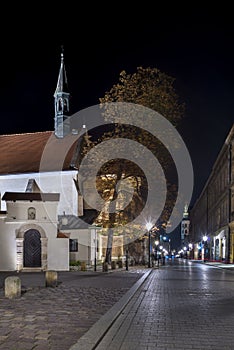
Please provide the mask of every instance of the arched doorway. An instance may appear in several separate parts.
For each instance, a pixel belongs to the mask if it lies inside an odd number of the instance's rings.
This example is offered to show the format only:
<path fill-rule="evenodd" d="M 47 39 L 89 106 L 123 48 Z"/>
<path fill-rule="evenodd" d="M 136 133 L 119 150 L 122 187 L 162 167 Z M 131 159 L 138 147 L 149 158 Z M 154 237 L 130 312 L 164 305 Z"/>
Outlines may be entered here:
<path fill-rule="evenodd" d="M 31 267 L 29 268 L 36 267 L 41 267 L 41 236 L 38 230 L 33 229 L 29 229 L 29 230 L 25 232 L 24 237 L 24 250 L 23 248 L 24 254 L 24 267 Z"/>

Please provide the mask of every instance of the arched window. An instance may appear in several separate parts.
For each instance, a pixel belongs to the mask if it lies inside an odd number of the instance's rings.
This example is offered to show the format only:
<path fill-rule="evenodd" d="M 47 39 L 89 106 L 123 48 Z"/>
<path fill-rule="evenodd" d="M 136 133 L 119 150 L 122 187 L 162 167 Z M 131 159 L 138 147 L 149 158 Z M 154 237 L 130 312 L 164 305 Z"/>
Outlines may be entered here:
<path fill-rule="evenodd" d="M 60 98 L 58 104 L 58 111 L 63 111 L 63 100 L 64 99 Z"/>
<path fill-rule="evenodd" d="M 67 99 L 65 99 L 63 100 L 64 108 L 64 112 L 68 112 Z"/>

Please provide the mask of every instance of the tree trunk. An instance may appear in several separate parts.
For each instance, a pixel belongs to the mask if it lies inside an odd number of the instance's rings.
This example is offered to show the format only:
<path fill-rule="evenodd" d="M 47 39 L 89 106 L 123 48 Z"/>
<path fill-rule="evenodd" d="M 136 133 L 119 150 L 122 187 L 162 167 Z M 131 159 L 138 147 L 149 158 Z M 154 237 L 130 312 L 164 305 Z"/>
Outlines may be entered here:
<path fill-rule="evenodd" d="M 128 272 L 129 268 L 128 257 L 128 246 L 126 249 L 126 269 Z"/>
<path fill-rule="evenodd" d="M 112 251 L 113 235 L 113 228 L 109 228 L 108 231 L 108 236 L 106 252 L 105 262 L 109 264 L 111 264 L 112 256 Z"/>
<path fill-rule="evenodd" d="M 111 263 L 112 255 L 113 232 L 113 228 L 116 220 L 116 213 L 115 211 L 116 207 L 116 203 L 110 202 L 109 208 L 110 206 L 111 211 L 109 214 L 109 220 L 108 227 L 109 225 L 108 232 L 108 237 L 106 253 L 105 262 L 107 262 L 109 264 Z M 119 170 L 117 174 L 116 183 L 117 185 L 118 181 L 122 178 L 122 172 L 120 167 Z M 116 190 L 116 184 L 113 196 L 112 201 L 116 199 L 118 195 L 117 191 Z"/>

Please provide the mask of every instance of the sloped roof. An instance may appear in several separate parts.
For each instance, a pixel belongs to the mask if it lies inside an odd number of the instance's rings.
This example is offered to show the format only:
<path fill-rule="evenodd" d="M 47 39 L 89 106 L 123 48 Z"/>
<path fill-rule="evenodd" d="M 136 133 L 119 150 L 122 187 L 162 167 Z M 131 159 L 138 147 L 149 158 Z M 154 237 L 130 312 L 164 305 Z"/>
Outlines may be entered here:
<path fill-rule="evenodd" d="M 7 135 L 0 135 L 0 174 L 9 174 L 26 173 L 44 171 L 50 171 L 69 170 L 77 142 L 77 137 L 71 134 L 62 139 L 60 139 L 55 136 L 53 131 L 46 131 L 44 132 L 27 133 Z"/>
<path fill-rule="evenodd" d="M 91 225 L 92 225 L 97 216 L 97 214 L 96 210 L 91 209 L 85 211 L 85 215 L 81 217 L 80 217 L 73 215 L 58 215 L 58 218 L 60 230 L 80 229 L 86 229 Z M 63 219 L 66 218 L 66 224 L 64 224 Z"/>
<path fill-rule="evenodd" d="M 57 238 L 69 238 L 69 236 L 61 232 L 58 232 L 57 234 Z"/>
<path fill-rule="evenodd" d="M 60 195 L 59 193 L 42 193 L 24 192 L 5 192 L 5 193 L 2 198 L 3 200 L 8 201 L 20 201 L 18 200 L 27 201 L 59 201 Z"/>

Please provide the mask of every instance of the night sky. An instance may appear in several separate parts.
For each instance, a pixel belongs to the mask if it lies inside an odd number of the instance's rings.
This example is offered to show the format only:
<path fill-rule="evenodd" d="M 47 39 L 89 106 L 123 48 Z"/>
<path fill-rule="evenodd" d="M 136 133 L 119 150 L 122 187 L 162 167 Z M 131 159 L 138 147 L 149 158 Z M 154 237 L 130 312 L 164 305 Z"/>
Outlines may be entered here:
<path fill-rule="evenodd" d="M 177 128 L 181 135 L 190 153 L 194 169 L 195 183 L 192 204 L 198 196 L 208 177 L 214 162 L 234 121 L 234 29 L 231 11 L 227 8 L 223 10 L 207 9 L 183 9 L 185 13 L 168 8 L 155 10 L 143 3 L 141 8 L 128 12 L 124 8 L 106 9 L 105 14 L 101 7 L 97 11 L 90 5 L 85 9 L 79 7 L 72 9 L 58 6 L 56 10 L 49 13 L 46 7 L 30 9 L 14 8 L 15 17 L 6 12 L 8 24 L 1 23 L 1 79 L 0 90 L 1 106 L 0 110 L 1 126 L 1 134 L 54 130 L 54 103 L 53 94 L 56 86 L 60 60 L 60 46 L 64 45 L 65 62 L 71 96 L 72 113 L 99 103 L 99 98 L 117 82 L 121 69 L 133 74 L 138 66 L 155 67 L 175 78 L 175 87 L 178 94 L 185 103 L 186 107 L 185 117 Z"/>

